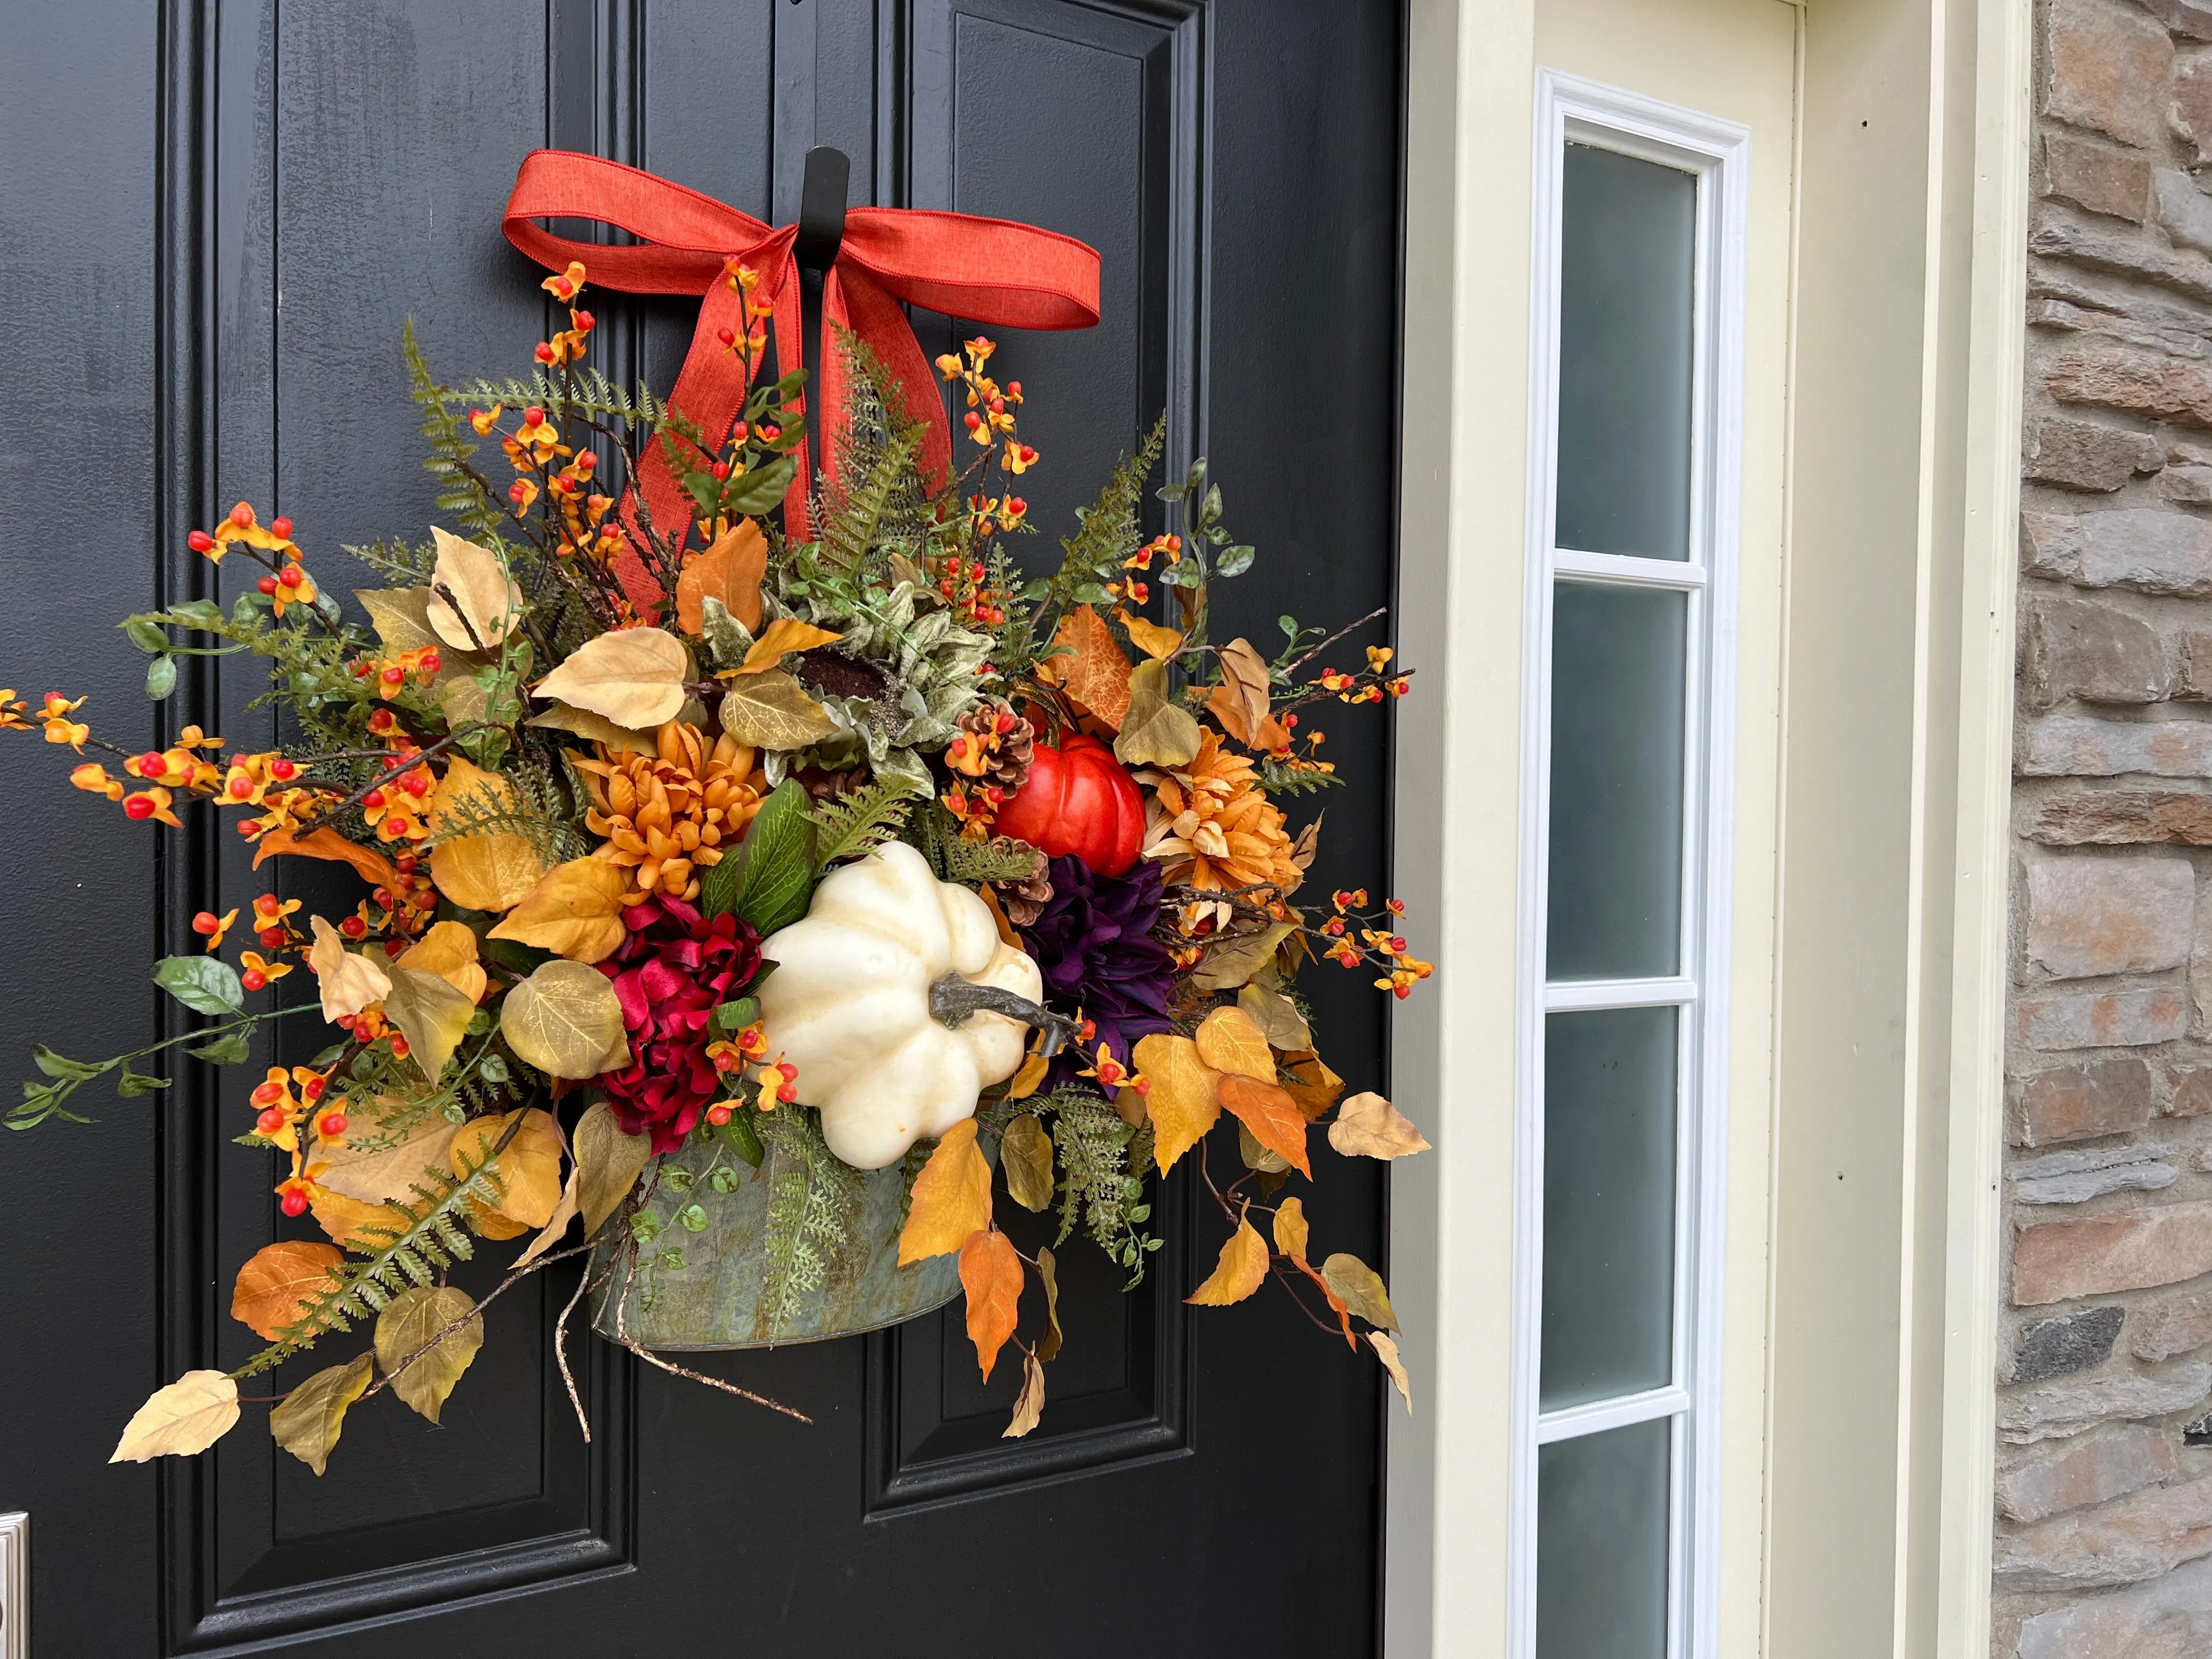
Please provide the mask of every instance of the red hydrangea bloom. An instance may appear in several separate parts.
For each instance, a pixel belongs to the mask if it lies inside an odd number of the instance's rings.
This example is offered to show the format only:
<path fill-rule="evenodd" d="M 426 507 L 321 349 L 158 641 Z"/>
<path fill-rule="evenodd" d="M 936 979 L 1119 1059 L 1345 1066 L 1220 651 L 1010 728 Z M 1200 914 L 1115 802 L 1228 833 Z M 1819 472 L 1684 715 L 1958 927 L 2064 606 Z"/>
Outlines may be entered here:
<path fill-rule="evenodd" d="M 751 927 L 731 914 L 705 920 L 692 904 L 658 896 L 624 911 L 627 938 L 615 954 L 597 965 L 614 983 L 634 1055 L 630 1066 L 598 1079 L 625 1132 L 651 1133 L 656 1153 L 677 1150 L 719 1091 L 720 1079 L 706 1049 L 714 1037 L 709 1018 L 716 1005 L 738 997 L 760 969 L 760 937 Z"/>

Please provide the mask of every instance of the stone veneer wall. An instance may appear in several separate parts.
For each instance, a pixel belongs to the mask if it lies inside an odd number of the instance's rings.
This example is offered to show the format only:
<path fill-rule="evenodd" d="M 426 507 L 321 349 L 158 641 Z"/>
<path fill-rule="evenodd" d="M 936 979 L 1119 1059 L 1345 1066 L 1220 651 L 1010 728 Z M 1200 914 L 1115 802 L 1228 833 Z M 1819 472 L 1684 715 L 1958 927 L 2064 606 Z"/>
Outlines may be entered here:
<path fill-rule="evenodd" d="M 2000 1345 L 1993 1651 L 2002 1659 L 2175 1659 L 2212 1654 L 2212 4 L 2191 0 L 2039 0 L 2033 209 L 2030 240 L 2014 830 L 2006 1206 L 2011 1243 Z"/>

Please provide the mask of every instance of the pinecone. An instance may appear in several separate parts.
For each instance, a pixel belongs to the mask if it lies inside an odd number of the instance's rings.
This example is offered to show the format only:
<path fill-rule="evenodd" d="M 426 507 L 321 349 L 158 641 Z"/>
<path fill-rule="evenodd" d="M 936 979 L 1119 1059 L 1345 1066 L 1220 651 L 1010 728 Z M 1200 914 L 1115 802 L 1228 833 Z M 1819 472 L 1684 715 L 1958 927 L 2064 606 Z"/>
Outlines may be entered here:
<path fill-rule="evenodd" d="M 836 771 L 811 765 L 793 769 L 789 775 L 805 788 L 811 799 L 817 804 L 831 804 L 867 785 L 870 775 L 864 766 Z"/>
<path fill-rule="evenodd" d="M 1020 928 L 1033 924 L 1055 893 L 1049 874 L 1050 861 L 1041 854 L 1036 857 L 1033 872 L 1026 880 L 1002 881 L 992 884 L 1010 922 Z M 1035 850 L 1006 837 L 994 837 L 991 844 L 992 850 Z"/>
<path fill-rule="evenodd" d="M 1027 779 L 1032 761 L 1035 735 L 1033 726 L 1004 702 L 996 699 L 983 702 L 959 718 L 960 734 L 948 745 L 945 759 L 950 769 L 970 780 L 975 793 L 994 786 L 1006 796 L 1012 796 Z"/>

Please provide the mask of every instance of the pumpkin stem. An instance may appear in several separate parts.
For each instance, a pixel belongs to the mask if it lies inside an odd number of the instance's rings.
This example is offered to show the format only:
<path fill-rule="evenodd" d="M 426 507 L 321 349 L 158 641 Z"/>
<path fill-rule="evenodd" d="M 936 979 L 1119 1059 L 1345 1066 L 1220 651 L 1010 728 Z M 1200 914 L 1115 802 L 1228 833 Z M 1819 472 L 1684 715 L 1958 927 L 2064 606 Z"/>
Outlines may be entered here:
<path fill-rule="evenodd" d="M 1079 1024 L 1001 988 L 973 982 L 953 972 L 933 982 L 930 988 L 930 1011 L 932 1017 L 945 1026 L 956 1029 L 971 1015 L 980 1011 L 993 1012 L 1036 1027 L 1045 1035 L 1039 1052 L 1048 1058 L 1056 1054 L 1067 1042 L 1079 1038 Z"/>

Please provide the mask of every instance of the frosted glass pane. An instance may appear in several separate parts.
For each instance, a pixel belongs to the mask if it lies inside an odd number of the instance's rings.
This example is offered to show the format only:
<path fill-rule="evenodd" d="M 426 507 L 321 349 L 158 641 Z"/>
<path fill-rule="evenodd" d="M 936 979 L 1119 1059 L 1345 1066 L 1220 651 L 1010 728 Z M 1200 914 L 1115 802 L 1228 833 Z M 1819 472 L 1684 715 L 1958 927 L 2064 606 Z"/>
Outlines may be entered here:
<path fill-rule="evenodd" d="M 1660 1387 L 1671 1381 L 1678 1009 L 1663 1007 L 1556 1013 L 1547 1018 L 1540 1408 L 1547 1411 Z"/>
<path fill-rule="evenodd" d="M 1537 1659 L 1665 1659 L 1667 1643 L 1670 1421 L 1660 1419 L 1542 1446 L 1539 1450 Z"/>
<path fill-rule="evenodd" d="M 1555 586 L 1547 976 L 1552 980 L 1666 976 L 1678 969 L 1682 848 L 1685 680 L 1688 595 L 1680 592 L 1561 581 Z"/>
<path fill-rule="evenodd" d="M 1571 143 L 1565 153 L 1561 284 L 1557 544 L 1580 550 L 1677 560 L 1688 557 L 1692 409 L 1692 321 L 1696 181 L 1687 172 Z"/>

